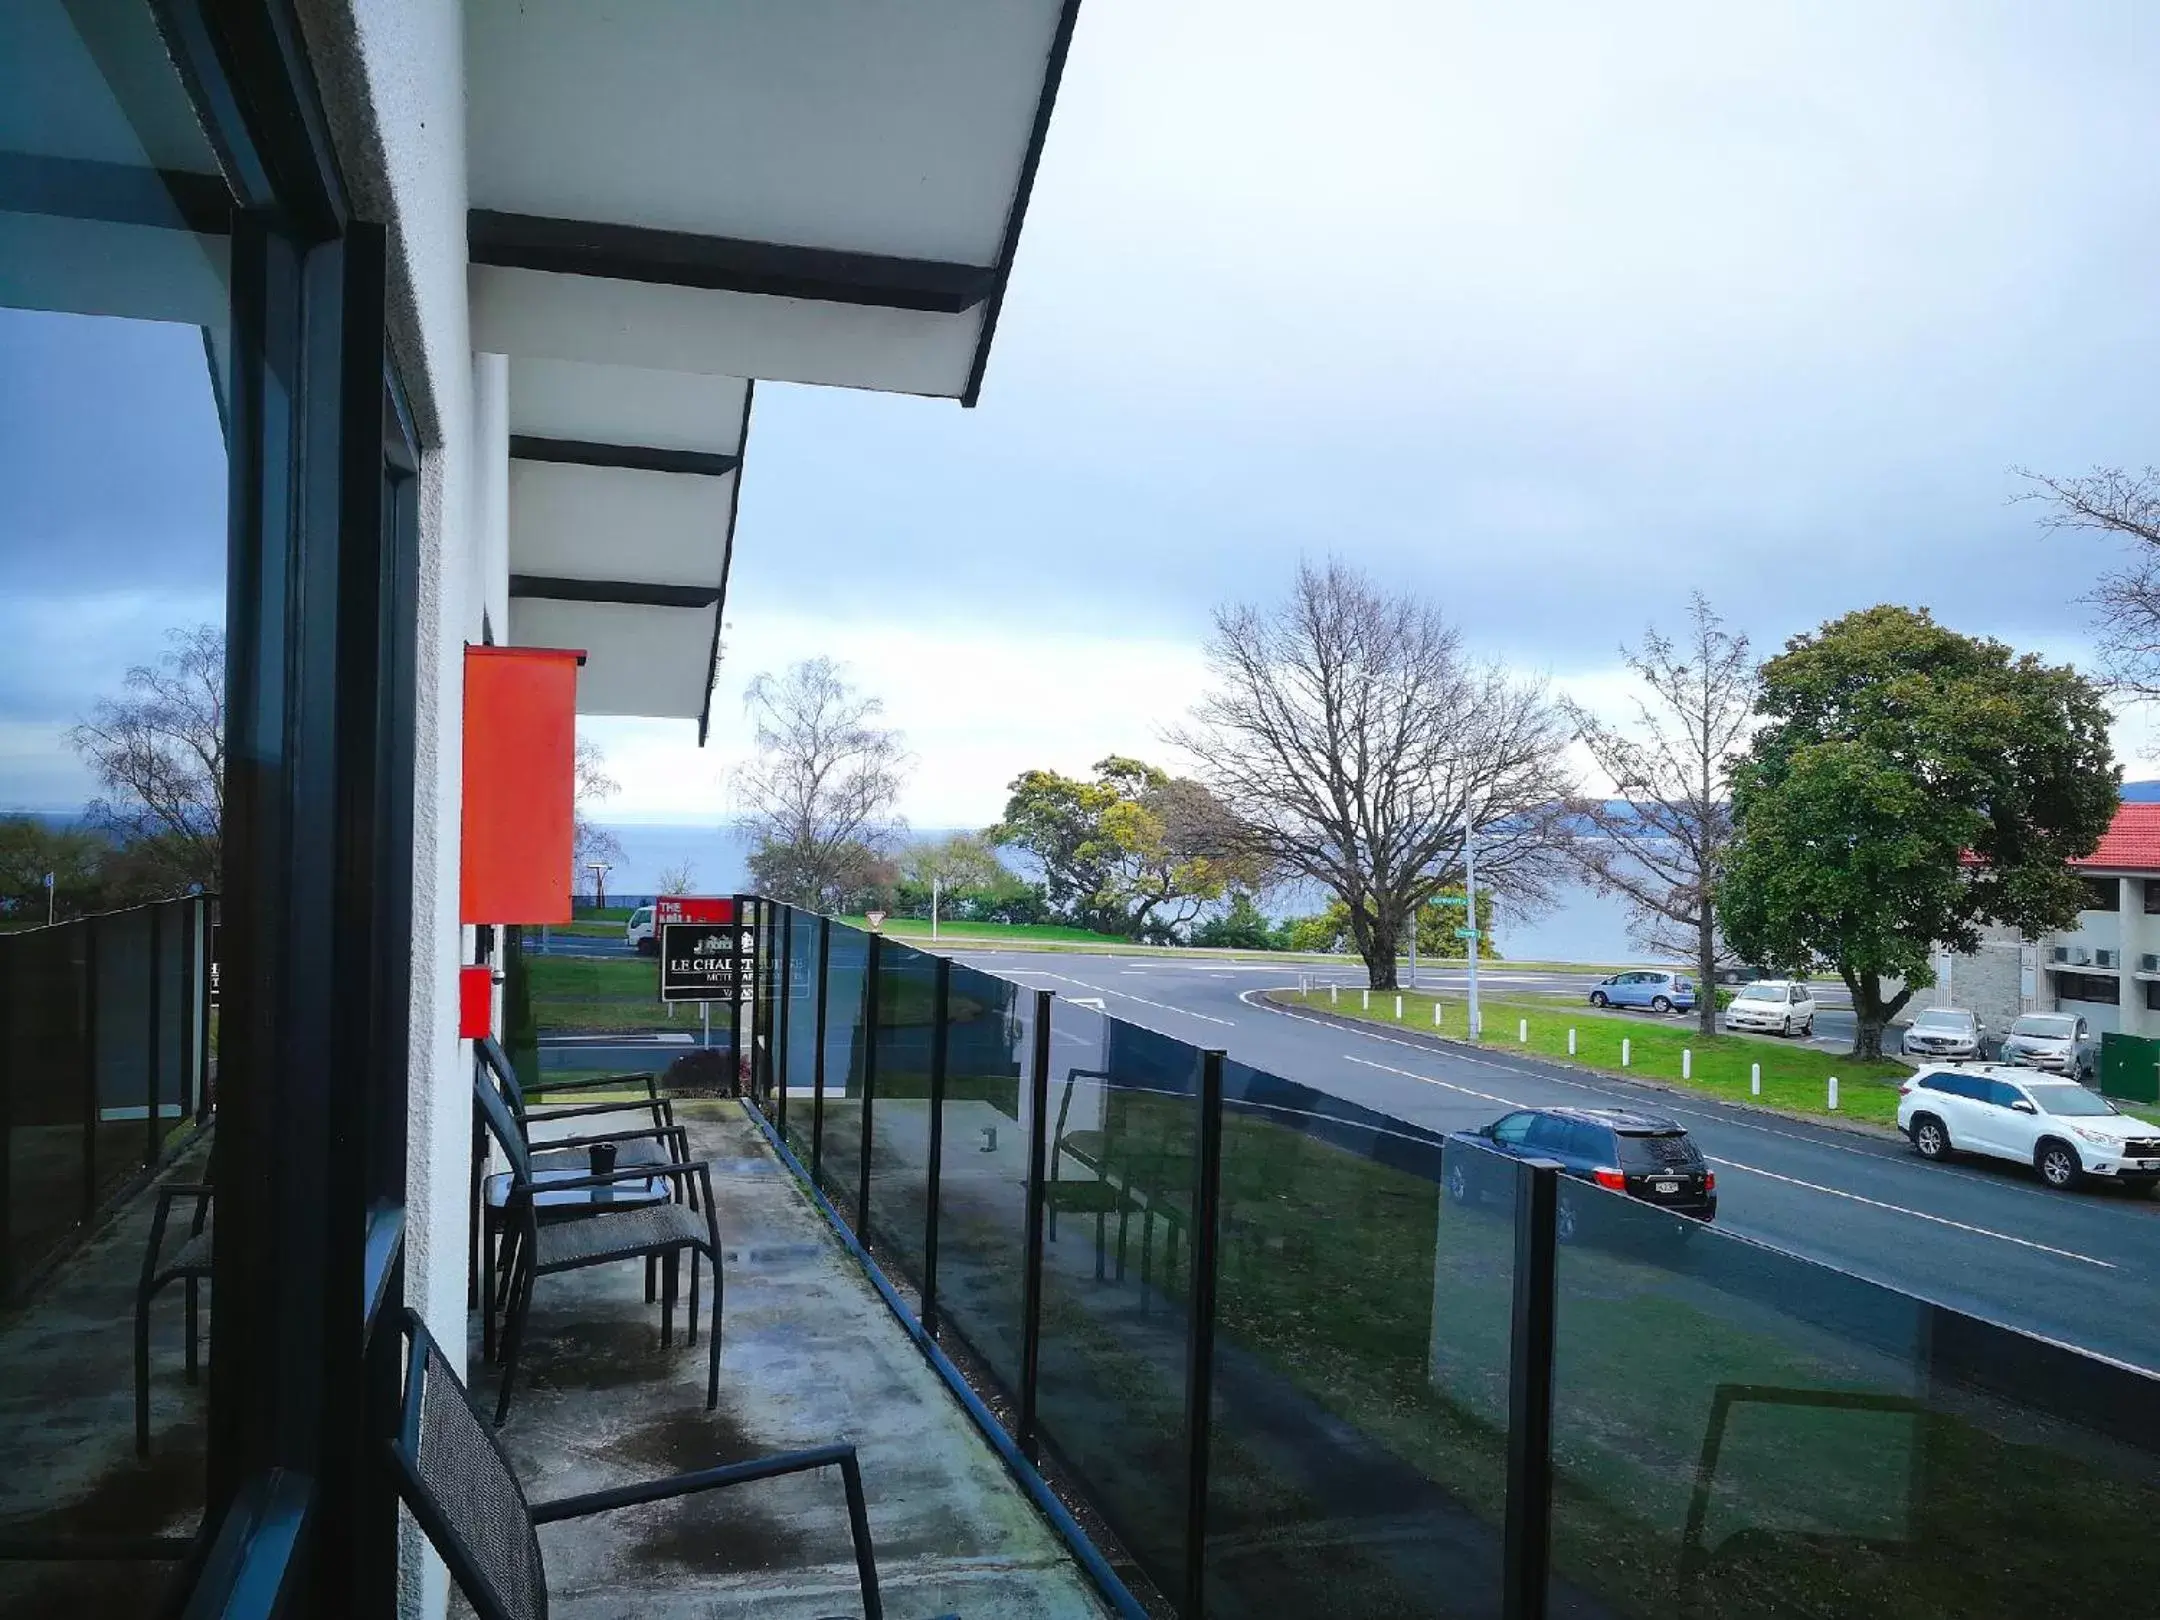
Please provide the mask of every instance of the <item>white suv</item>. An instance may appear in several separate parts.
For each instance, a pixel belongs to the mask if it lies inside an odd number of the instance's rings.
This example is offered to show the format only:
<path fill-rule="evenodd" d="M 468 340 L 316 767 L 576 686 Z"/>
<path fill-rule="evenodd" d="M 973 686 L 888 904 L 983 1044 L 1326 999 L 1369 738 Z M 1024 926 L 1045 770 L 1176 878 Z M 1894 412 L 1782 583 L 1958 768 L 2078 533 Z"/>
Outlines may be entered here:
<path fill-rule="evenodd" d="M 1739 988 L 1725 1012 L 1725 1026 L 1728 1031 L 1762 1031 L 1790 1036 L 1811 1034 L 1817 1006 L 1806 981 L 1759 980 Z"/>
<path fill-rule="evenodd" d="M 2066 1190 L 2090 1175 L 2150 1186 L 2160 1181 L 2160 1126 L 2120 1113 L 2110 1102 L 2073 1080 L 2042 1075 L 2028 1068 L 1993 1065 L 1927 1065 L 1901 1085 L 1898 1124 L 1922 1159 L 1941 1161 L 1960 1151 L 2032 1165 L 2049 1186 Z"/>

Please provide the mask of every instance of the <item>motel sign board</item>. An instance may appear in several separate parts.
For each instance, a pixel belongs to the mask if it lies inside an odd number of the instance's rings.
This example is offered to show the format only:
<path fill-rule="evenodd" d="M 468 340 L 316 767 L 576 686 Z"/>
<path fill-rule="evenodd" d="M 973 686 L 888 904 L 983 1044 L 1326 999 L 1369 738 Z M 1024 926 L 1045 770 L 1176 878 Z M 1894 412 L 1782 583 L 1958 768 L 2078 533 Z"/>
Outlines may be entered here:
<path fill-rule="evenodd" d="M 737 992 L 739 962 L 752 943 L 737 926 L 733 900 L 663 897 L 655 901 L 655 918 L 660 948 L 660 999 L 664 1002 L 731 1001 Z"/>

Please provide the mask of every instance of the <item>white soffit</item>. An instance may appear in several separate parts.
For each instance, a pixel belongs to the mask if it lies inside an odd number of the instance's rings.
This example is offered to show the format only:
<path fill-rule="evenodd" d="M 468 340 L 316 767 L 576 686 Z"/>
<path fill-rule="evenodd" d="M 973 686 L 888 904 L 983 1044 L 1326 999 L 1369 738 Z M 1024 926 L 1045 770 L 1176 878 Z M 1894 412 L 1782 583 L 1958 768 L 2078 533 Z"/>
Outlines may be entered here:
<path fill-rule="evenodd" d="M 974 402 L 1079 0 L 667 0 L 608 5 L 586 0 L 466 0 L 466 50 L 472 299 L 478 347 L 590 364 L 723 373 L 955 397 Z"/>
<path fill-rule="evenodd" d="M 733 454 L 741 452 L 750 386 L 743 378 L 520 357 L 509 370 L 510 431 L 514 434 L 559 440 L 586 441 Z"/>
<path fill-rule="evenodd" d="M 702 719 L 709 676 L 713 619 L 709 611 L 513 597 L 510 607 L 510 636 L 514 644 L 574 648 L 587 652 L 587 662 L 579 674 L 577 707 L 580 714 Z"/>
<path fill-rule="evenodd" d="M 509 581 L 513 643 L 583 647 L 589 658 L 579 687 L 579 712 L 696 718 L 705 737 L 753 388 L 745 379 L 514 358 L 509 366 Z M 702 650 L 694 659 L 683 650 L 692 641 Z"/>

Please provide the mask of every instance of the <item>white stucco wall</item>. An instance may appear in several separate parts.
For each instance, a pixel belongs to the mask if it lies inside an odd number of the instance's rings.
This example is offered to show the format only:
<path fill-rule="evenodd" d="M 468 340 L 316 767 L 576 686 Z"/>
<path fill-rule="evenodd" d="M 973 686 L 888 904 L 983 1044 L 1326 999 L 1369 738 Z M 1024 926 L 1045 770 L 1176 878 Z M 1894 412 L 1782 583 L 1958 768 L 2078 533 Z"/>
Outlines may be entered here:
<path fill-rule="evenodd" d="M 475 374 L 468 324 L 463 10 L 457 0 L 299 0 L 298 8 L 349 191 L 360 216 L 387 225 L 390 244 L 391 346 L 421 437 L 413 906 L 406 1261 L 408 1301 L 431 1323 L 448 1355 L 462 1363 L 469 1236 L 467 1205 L 470 1052 L 456 1037 L 456 969 L 471 953 L 471 933 L 457 923 L 463 647 L 480 639 L 486 579 L 475 450 Z M 406 1614 L 441 1615 L 448 1587 L 441 1567 L 409 1531 L 404 1549 Z"/>

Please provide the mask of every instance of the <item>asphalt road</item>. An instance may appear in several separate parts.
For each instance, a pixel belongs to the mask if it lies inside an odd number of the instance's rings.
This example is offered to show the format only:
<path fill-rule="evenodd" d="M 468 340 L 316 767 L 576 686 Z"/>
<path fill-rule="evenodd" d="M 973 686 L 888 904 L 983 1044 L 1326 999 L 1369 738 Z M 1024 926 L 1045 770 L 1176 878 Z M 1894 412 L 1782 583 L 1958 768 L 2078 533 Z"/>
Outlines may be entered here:
<path fill-rule="evenodd" d="M 1475 1127 L 1516 1106 L 1647 1106 L 1685 1123 L 1719 1173 L 1721 1227 L 1975 1314 L 2160 1372 L 2160 1201 L 2113 1188 L 2067 1194 L 2048 1193 L 2024 1168 L 1977 1160 L 1946 1166 L 1922 1164 L 1899 1139 L 1792 1121 L 1502 1053 L 1451 1050 L 1255 1005 L 1255 991 L 1294 984 L 1297 969 L 1278 963 L 1190 963 L 1151 958 L 971 952 L 956 959 L 1065 998 L 1100 997 L 1108 1013 L 1200 1045 L 1221 1046 L 1242 1062 L 1439 1131 Z M 1496 972 L 1492 988 L 1540 988 L 1564 975 L 1525 975 L 1512 985 Z M 1092 1032 L 1078 1016 L 1057 1029 L 1065 1041 L 1087 1042 Z"/>

